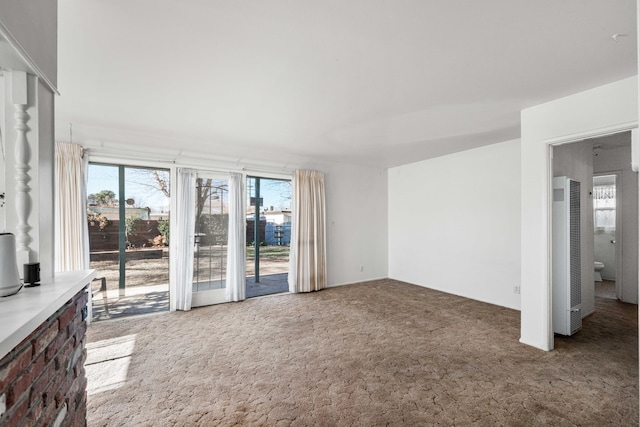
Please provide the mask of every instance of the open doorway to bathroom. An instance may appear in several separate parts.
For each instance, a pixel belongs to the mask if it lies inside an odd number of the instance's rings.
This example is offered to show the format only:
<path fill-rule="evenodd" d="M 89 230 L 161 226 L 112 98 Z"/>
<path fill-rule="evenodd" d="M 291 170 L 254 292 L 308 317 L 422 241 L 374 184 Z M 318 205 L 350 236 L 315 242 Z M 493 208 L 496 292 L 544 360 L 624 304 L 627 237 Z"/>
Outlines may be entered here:
<path fill-rule="evenodd" d="M 581 257 L 577 273 L 581 290 L 581 305 L 582 331 L 575 333 L 587 342 L 593 333 L 606 333 L 614 337 L 631 326 L 622 313 L 637 315 L 638 291 L 638 173 L 631 170 L 631 131 L 552 146 L 552 169 L 554 177 L 565 176 L 580 183 L 580 249 Z M 570 338 L 555 334 L 555 345 L 561 345 L 562 340 Z M 552 280 L 552 287 L 555 291 L 555 284 Z M 556 230 L 552 226 L 552 235 Z"/>
<path fill-rule="evenodd" d="M 612 299 L 620 299 L 623 290 L 616 288 L 616 279 L 618 266 L 617 259 L 617 232 L 618 228 L 617 221 L 620 217 L 616 215 L 618 198 L 617 197 L 617 188 L 618 174 L 607 174 L 603 175 L 595 175 L 593 179 L 593 194 L 594 254 L 594 276 L 595 296 Z"/>

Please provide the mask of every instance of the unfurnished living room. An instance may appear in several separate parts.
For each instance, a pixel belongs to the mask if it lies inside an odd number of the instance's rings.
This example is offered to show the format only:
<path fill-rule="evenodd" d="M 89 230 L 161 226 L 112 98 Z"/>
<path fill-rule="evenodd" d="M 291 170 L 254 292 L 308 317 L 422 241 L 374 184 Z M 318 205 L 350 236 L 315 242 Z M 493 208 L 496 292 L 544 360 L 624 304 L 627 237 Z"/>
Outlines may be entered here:
<path fill-rule="evenodd" d="M 490 0 L 485 2 L 328 0 L 324 1 L 4 0 L 0 3 L 0 148 L 0 426 L 102 426 L 639 425 L 638 314 L 639 217 L 638 2 L 631 0 Z"/>

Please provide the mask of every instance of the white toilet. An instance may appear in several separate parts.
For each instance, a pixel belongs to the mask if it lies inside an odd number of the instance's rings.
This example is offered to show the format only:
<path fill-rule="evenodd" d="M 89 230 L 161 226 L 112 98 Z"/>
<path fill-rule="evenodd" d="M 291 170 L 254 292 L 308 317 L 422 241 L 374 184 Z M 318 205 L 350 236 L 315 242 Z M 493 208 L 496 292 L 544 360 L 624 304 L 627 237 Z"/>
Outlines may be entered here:
<path fill-rule="evenodd" d="M 605 267 L 604 263 L 596 261 L 594 261 L 594 280 L 597 282 L 602 282 L 603 280 L 601 274 L 601 272 Z"/>

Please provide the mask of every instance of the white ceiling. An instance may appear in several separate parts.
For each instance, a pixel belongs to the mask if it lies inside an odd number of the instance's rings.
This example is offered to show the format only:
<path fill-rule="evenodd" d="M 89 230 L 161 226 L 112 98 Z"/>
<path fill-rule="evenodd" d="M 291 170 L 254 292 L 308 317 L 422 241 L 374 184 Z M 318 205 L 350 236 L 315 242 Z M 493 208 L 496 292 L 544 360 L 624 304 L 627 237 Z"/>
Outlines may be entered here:
<path fill-rule="evenodd" d="M 492 0 L 482 1 L 424 0 L 108 0 L 59 0 L 59 97 L 56 107 L 58 138 L 68 139 L 67 121 L 73 123 L 74 141 L 155 143 L 153 147 L 214 155 L 288 161 L 304 158 L 388 167 L 519 137 L 520 109 L 637 74 L 636 0 Z M 613 41 L 612 34 L 627 34 Z"/>

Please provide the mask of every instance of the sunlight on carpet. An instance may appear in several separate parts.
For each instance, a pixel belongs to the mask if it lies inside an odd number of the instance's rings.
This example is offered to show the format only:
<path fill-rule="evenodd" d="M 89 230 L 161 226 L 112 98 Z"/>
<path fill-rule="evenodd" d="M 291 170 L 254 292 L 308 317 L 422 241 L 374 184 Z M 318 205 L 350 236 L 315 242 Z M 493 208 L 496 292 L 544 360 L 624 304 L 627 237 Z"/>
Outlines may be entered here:
<path fill-rule="evenodd" d="M 122 387 L 126 382 L 129 367 L 135 346 L 136 334 L 133 334 L 99 341 L 87 344 L 87 360 L 85 364 L 86 373 L 88 381 L 87 390 L 88 396 L 109 390 L 113 390 Z"/>

